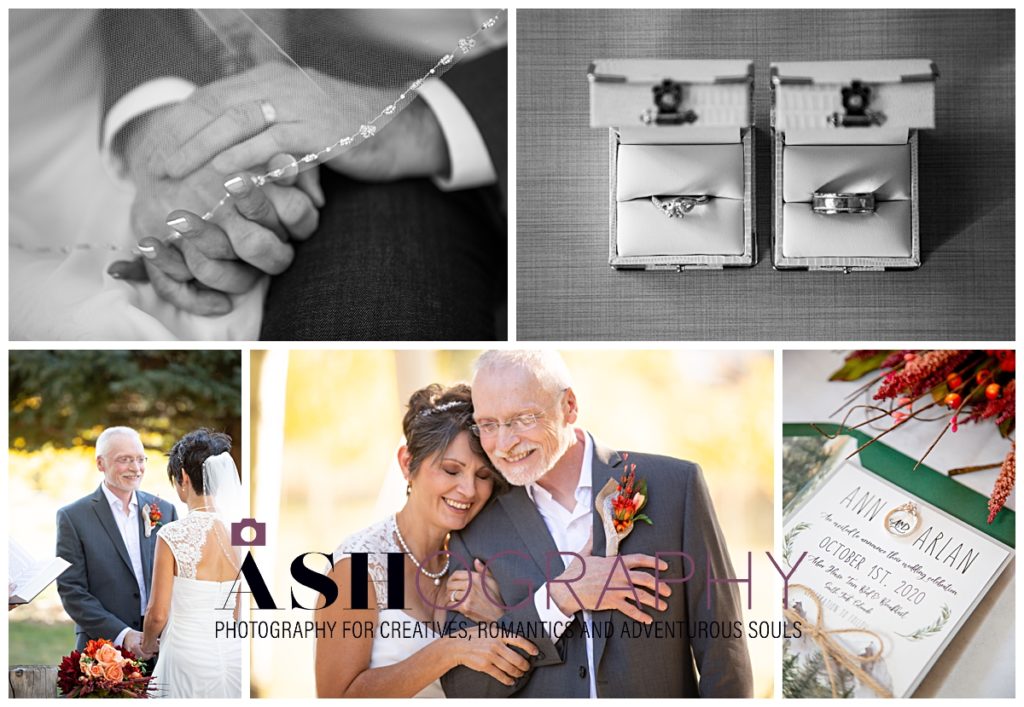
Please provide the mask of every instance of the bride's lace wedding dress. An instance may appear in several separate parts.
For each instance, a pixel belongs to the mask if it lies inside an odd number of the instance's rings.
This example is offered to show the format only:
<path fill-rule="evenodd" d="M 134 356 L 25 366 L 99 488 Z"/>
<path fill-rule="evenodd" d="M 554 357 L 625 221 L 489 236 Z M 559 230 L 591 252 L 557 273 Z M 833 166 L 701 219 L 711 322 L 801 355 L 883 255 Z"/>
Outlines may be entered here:
<path fill-rule="evenodd" d="M 235 600 L 230 594 L 234 581 L 210 581 L 197 578 L 197 570 L 205 545 L 219 543 L 215 535 L 219 521 L 216 514 L 193 510 L 186 518 L 166 524 L 157 534 L 170 548 L 176 560 L 178 574 L 174 577 L 169 617 L 160 639 L 160 650 L 152 681 L 158 697 L 183 698 L 241 698 L 241 676 L 242 644 L 239 638 L 216 637 L 216 622 L 233 621 Z"/>
<path fill-rule="evenodd" d="M 369 574 L 374 586 L 374 594 L 378 607 L 378 618 L 371 652 L 370 669 L 395 664 L 406 659 L 440 637 L 430 626 L 421 622 L 401 609 L 387 609 L 387 554 L 404 552 L 397 542 L 395 516 L 390 517 L 352 535 L 342 542 L 334 554 L 339 561 L 355 553 L 367 553 Z M 445 697 L 439 679 L 426 687 L 414 697 Z"/>

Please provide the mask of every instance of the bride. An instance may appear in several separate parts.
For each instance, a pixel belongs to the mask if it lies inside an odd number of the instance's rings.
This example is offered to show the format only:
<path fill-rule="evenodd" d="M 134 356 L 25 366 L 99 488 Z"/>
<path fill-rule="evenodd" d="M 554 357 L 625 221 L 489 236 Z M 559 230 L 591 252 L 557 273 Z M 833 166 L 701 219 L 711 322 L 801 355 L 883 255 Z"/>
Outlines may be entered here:
<path fill-rule="evenodd" d="M 529 663 L 513 647 L 535 656 L 538 649 L 522 637 L 473 637 L 441 636 L 437 629 L 444 625 L 446 604 L 455 601 L 462 613 L 479 622 L 498 619 L 500 595 L 494 578 L 476 571 L 469 593 L 465 576 L 452 576 L 450 584 L 442 584 L 450 563 L 442 552 L 449 531 L 465 528 L 504 483 L 470 431 L 473 411 L 469 386 L 457 385 L 447 389 L 435 384 L 413 393 L 402 425 L 407 443 L 398 452 L 399 464 L 408 483 L 406 504 L 398 513 L 343 540 L 334 557 L 342 556 L 329 574 L 338 586 L 338 600 L 317 611 L 317 621 L 338 622 L 342 625 L 374 625 L 373 635 L 339 631 L 337 636 L 316 642 L 316 684 L 319 697 L 444 697 L 439 677 L 459 664 L 486 673 L 507 685 L 526 672 Z M 370 608 L 351 608 L 353 553 L 368 553 Z M 387 583 L 387 553 L 404 553 L 405 609 L 390 608 Z"/>
<path fill-rule="evenodd" d="M 225 618 L 225 608 L 232 608 L 237 621 L 240 601 L 230 593 L 240 565 L 238 550 L 231 545 L 230 523 L 242 519 L 243 498 L 238 474 L 230 453 L 230 437 L 201 428 L 186 435 L 174 445 L 169 455 L 168 474 L 181 500 L 188 505 L 189 515 L 159 528 L 153 569 L 152 590 L 144 622 L 143 651 L 159 655 L 152 675 L 157 697 L 181 698 L 241 698 L 241 639 L 216 637 L 215 626 Z"/>

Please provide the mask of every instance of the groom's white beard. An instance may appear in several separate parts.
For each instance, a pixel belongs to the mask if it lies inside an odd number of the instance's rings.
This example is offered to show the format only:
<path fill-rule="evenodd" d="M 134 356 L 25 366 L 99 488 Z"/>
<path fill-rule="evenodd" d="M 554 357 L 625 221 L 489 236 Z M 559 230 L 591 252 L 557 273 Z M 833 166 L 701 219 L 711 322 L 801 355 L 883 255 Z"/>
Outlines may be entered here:
<path fill-rule="evenodd" d="M 534 443 L 520 443 L 513 448 L 503 452 L 495 451 L 493 461 L 495 466 L 503 475 L 509 483 L 515 486 L 525 486 L 536 482 L 552 469 L 557 462 L 563 457 L 576 438 L 571 427 L 565 426 L 557 438 L 558 442 L 555 448 L 545 453 L 544 446 Z M 505 457 L 516 457 L 532 450 L 535 452 L 520 463 L 512 465 Z"/>

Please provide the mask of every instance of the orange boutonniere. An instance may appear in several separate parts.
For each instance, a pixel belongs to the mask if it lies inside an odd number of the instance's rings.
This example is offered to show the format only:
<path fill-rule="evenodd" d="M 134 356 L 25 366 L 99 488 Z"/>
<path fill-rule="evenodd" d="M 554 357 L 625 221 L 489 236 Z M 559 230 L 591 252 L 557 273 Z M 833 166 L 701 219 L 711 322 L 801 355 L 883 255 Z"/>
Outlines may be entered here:
<path fill-rule="evenodd" d="M 606 556 L 618 555 L 619 546 L 634 528 L 634 524 L 638 521 L 653 525 L 653 521 L 645 514 L 641 512 L 648 500 L 648 490 L 646 480 L 636 478 L 636 463 L 627 463 L 618 481 L 610 479 L 602 489 L 595 500 L 595 507 L 601 518 L 605 532 L 606 546 Z M 624 461 L 628 461 L 628 454 L 623 454 Z"/>
<path fill-rule="evenodd" d="M 144 534 L 146 538 L 150 537 L 153 530 L 161 525 L 162 518 L 162 514 L 159 508 L 156 504 L 144 504 L 142 511 L 145 519 Z"/>

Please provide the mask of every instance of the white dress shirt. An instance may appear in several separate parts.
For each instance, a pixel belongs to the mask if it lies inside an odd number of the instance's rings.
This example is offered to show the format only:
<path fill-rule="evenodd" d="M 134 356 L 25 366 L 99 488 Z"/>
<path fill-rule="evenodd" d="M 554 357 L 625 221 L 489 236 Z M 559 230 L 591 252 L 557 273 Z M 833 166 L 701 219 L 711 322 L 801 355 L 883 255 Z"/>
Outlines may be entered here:
<path fill-rule="evenodd" d="M 550 493 L 534 482 L 526 486 L 526 491 L 537 508 L 559 551 L 579 553 L 591 538 L 593 518 L 592 458 L 593 454 L 593 440 L 587 432 L 581 432 L 584 440 L 584 455 L 578 484 L 575 493 L 575 507 L 570 511 L 556 501 Z M 548 602 L 548 587 L 545 583 L 534 594 L 534 603 L 541 621 L 552 627 L 552 639 L 556 642 L 572 621 L 572 616 L 564 615 L 553 601 Z M 593 629 L 591 612 L 583 611 L 583 620 L 586 625 L 585 639 L 587 652 L 590 698 L 597 698 L 593 643 Z M 563 556 L 567 566 L 571 560 L 571 556 Z"/>
<path fill-rule="evenodd" d="M 129 501 L 127 515 L 121 500 L 111 492 L 106 483 L 102 483 L 101 487 L 111 509 L 116 524 L 127 549 L 139 590 L 140 602 L 140 616 L 144 615 L 147 607 L 148 599 L 145 582 L 139 533 L 139 515 L 140 511 L 136 494 L 134 490 Z M 121 646 L 124 638 L 130 628 L 125 628 L 116 638 L 115 645 Z"/>

